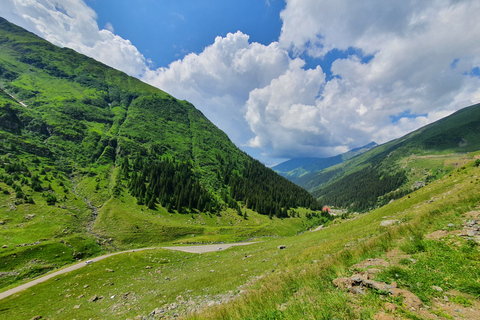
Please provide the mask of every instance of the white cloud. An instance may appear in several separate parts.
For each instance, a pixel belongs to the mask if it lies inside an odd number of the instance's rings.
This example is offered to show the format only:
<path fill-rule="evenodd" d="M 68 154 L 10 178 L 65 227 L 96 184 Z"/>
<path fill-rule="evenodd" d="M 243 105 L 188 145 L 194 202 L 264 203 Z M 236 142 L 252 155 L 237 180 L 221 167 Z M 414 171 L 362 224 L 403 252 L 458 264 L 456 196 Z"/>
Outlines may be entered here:
<path fill-rule="evenodd" d="M 235 142 L 240 143 L 249 139 L 251 135 L 243 118 L 245 111 L 244 105 L 251 90 L 268 85 L 271 80 L 281 75 L 289 68 L 290 60 L 288 52 L 280 48 L 278 43 L 273 43 L 268 46 L 249 42 L 249 36 L 239 31 L 235 33 L 230 33 L 223 37 L 217 37 L 212 45 L 207 46 L 201 54 L 190 53 L 181 60 L 171 63 L 168 68 L 160 68 L 156 70 L 148 70 L 141 79 L 166 91 L 180 99 L 185 99 L 190 101 L 218 126 L 229 134 Z"/>
<path fill-rule="evenodd" d="M 68 47 L 94 58 L 112 67 L 123 71 L 133 76 L 137 76 L 143 73 L 146 67 L 146 62 L 143 56 L 130 41 L 113 34 L 113 26 L 107 24 L 106 29 L 99 29 L 96 21 L 97 17 L 96 13 L 82 1 L 72 0 L 57 1 L 53 0 L 2 0 L 1 7 L 2 16 L 8 20 L 35 33 L 45 39 L 59 46 Z"/>
<path fill-rule="evenodd" d="M 374 0 L 367 2 L 348 0 L 329 1 L 313 0 L 288 0 L 286 8 L 281 14 L 284 23 L 279 43 L 297 54 L 305 53 L 320 58 L 333 49 L 346 50 L 353 47 L 366 55 L 374 55 L 371 60 L 362 61 L 361 57 L 353 56 L 335 61 L 331 68 L 334 78 L 328 81 L 315 104 L 324 122 L 318 126 L 336 138 L 339 145 L 357 146 L 370 141 L 385 142 L 449 114 L 461 107 L 480 101 L 479 89 L 480 78 L 464 74 L 480 65 L 480 20 L 476 18 L 480 13 L 480 1 L 396 1 Z M 411 114 L 426 115 L 415 118 L 405 117 L 392 124 L 391 118 L 407 111 Z"/>
<path fill-rule="evenodd" d="M 116 32 L 114 30 L 114 29 L 113 25 L 109 22 L 107 22 L 104 29 L 105 29 L 111 32 L 112 33 Z"/>
<path fill-rule="evenodd" d="M 304 61 L 297 59 L 291 62 L 290 67 L 284 74 L 272 80 L 268 86 L 252 90 L 246 103 L 247 109 L 245 117 L 255 135 L 249 142 L 250 147 L 259 147 L 268 149 L 272 156 L 279 157 L 290 156 L 292 152 L 299 153 L 305 155 L 325 146 L 332 146 L 331 138 L 322 124 L 323 120 L 319 111 L 314 104 L 324 82 L 325 76 L 321 68 L 303 70 Z"/>

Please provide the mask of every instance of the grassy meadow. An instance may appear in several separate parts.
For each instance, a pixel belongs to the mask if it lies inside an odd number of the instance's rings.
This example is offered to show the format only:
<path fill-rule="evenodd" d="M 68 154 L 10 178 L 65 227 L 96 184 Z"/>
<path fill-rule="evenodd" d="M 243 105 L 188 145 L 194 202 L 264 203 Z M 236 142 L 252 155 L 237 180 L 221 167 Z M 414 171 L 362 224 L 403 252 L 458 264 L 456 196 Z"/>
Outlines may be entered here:
<path fill-rule="evenodd" d="M 407 319 L 424 319 L 427 313 L 454 319 L 436 301 L 446 296 L 459 308 L 478 308 L 480 273 L 477 268 L 480 256 L 476 242 L 458 237 L 454 231 L 462 229 L 466 214 L 479 207 L 480 171 L 470 154 L 470 161 L 439 180 L 383 207 L 363 215 L 355 215 L 348 219 L 338 219 L 325 229 L 277 239 L 260 238 L 257 244 L 204 254 L 194 254 L 156 249 L 118 255 L 48 281 L 0 301 L 0 317 L 12 319 L 29 319 L 40 315 L 45 319 L 130 319 L 146 317 L 157 308 L 163 308 L 161 313 L 150 317 L 182 315 L 187 309 L 200 311 L 186 316 L 190 319 L 371 319 L 380 312 L 385 312 L 387 302 L 397 306 L 395 315 Z M 340 276 L 352 276 L 354 264 L 369 258 L 380 258 L 392 263 L 377 276 L 380 280 L 390 283 L 396 281 L 399 287 L 410 290 L 423 301 L 423 309 L 413 311 L 405 307 L 401 299 L 370 290 L 363 295 L 355 295 L 335 288 L 331 281 Z M 442 228 L 452 233 L 443 239 L 428 239 L 424 236 Z M 379 226 L 382 220 L 399 220 L 400 224 L 387 227 Z M 441 294 L 431 289 L 432 284 L 446 290 Z M 286 245 L 286 249 L 279 250 L 278 245 Z"/>

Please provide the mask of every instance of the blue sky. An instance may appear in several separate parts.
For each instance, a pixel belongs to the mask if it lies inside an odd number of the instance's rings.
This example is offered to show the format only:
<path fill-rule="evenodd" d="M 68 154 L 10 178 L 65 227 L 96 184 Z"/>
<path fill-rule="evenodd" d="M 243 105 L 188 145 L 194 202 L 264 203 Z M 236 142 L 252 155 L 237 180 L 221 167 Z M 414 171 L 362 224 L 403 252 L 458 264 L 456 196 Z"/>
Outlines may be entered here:
<path fill-rule="evenodd" d="M 87 0 L 86 2 L 98 15 L 98 25 L 103 28 L 108 24 L 114 26 L 115 33 L 126 39 L 130 39 L 135 46 L 147 57 L 153 61 L 156 67 L 166 67 L 172 62 L 181 58 L 186 54 L 193 52 L 198 53 L 202 52 L 204 48 L 212 43 L 216 36 L 226 36 L 229 32 L 234 33 L 239 30 L 250 35 L 250 40 L 267 45 L 279 38 L 282 24 L 279 15 L 286 3 L 282 0 L 273 0 L 269 2 L 262 0 L 234 0 L 230 1 L 218 0 L 200 1 L 196 0 L 182 1 L 168 0 L 164 1 L 146 0 L 138 1 L 132 6 L 132 1 L 124 0 Z"/>
<path fill-rule="evenodd" d="M 271 165 L 290 158 L 332 156 L 372 142 L 384 143 L 480 101 L 480 2 L 476 0 L 399 1 L 395 0 L 229 0 L 128 1 L 124 0 L 1 0 L 0 15 L 55 44 L 71 48 L 123 71 L 182 99 L 190 101 L 221 129 L 226 132 L 235 144 L 266 164 Z"/>

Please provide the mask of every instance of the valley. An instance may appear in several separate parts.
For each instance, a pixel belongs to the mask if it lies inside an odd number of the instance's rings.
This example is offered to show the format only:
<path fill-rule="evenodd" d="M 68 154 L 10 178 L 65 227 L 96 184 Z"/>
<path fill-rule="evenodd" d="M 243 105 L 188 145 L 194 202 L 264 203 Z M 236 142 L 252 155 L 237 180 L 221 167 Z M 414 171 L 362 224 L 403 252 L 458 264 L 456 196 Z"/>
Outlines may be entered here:
<path fill-rule="evenodd" d="M 307 158 L 285 164 L 283 173 L 296 181 L 297 186 L 239 149 L 227 136 L 188 101 L 178 99 L 165 92 L 67 48 L 59 48 L 0 17 L 0 245 L 0 319 L 286 319 L 477 319 L 480 312 L 480 251 L 480 135 L 480 105 L 473 105 L 383 145 L 371 144 L 327 160 Z M 336 215 L 323 211 L 324 206 L 331 206 Z"/>

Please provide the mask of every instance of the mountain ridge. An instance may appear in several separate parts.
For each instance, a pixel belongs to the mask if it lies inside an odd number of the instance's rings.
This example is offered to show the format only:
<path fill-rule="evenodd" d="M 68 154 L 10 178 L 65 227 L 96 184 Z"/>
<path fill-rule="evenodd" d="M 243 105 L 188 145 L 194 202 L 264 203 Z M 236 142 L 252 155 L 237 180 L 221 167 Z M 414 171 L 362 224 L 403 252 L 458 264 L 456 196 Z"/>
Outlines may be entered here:
<path fill-rule="evenodd" d="M 330 218 L 321 212 L 321 206 L 309 193 L 275 173 L 236 147 L 226 135 L 189 102 L 179 100 L 165 92 L 67 48 L 59 48 L 0 17 L 0 174 L 0 202 L 6 205 L 0 208 L 0 239 L 5 247 L 0 250 L 0 272 L 10 272 L 1 286 L 54 269 L 61 265 L 110 251 L 170 242 L 189 243 L 205 243 L 243 240 L 247 238 L 295 234 Z"/>

